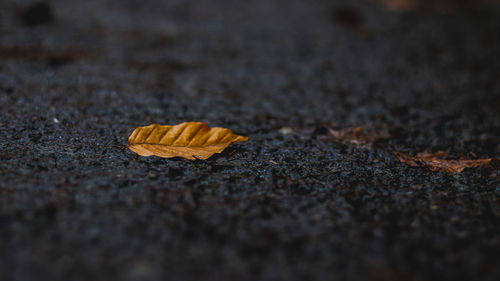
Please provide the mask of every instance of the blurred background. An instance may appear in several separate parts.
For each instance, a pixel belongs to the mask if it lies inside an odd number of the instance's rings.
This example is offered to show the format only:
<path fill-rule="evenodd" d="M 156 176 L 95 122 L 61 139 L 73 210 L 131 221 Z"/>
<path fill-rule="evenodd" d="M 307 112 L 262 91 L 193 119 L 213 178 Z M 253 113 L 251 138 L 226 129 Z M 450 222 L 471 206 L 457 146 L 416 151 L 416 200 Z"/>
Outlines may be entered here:
<path fill-rule="evenodd" d="M 451 111 L 466 110 L 463 105 L 477 113 L 482 110 L 476 107 L 498 105 L 497 98 L 493 99 L 490 91 L 496 82 L 497 53 L 498 1 L 441 0 L 437 1 L 414 0 L 308 1 L 168 1 L 15 1 L 3 0 L 1 14 L 0 57 L 4 69 L 1 82 L 4 88 L 10 88 L 20 76 L 26 78 L 26 67 L 38 66 L 39 71 L 29 79 L 50 79 L 55 82 L 45 87 L 65 87 L 68 102 L 78 101 L 79 109 L 92 101 L 120 92 L 119 98 L 126 94 L 139 102 L 154 99 L 157 105 L 149 111 L 162 111 L 172 100 L 208 117 L 222 118 L 226 113 L 214 109 L 218 104 L 231 103 L 226 108 L 236 113 L 246 114 L 258 111 L 276 114 L 296 121 L 329 120 L 358 123 L 371 120 L 387 106 L 398 108 L 410 105 L 416 108 Z M 465 88 L 478 90 L 473 93 L 461 95 Z M 191 103 L 193 97 L 201 98 L 203 102 Z M 310 102 L 309 95 L 324 102 Z M 479 106 L 477 99 L 489 101 Z"/>

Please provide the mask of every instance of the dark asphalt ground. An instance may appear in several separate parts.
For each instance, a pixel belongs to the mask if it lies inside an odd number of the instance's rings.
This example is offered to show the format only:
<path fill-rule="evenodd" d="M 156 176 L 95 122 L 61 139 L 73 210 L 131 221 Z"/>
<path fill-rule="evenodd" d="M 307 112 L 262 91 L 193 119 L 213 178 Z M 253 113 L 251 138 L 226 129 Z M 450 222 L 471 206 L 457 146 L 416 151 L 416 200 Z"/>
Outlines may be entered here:
<path fill-rule="evenodd" d="M 413 155 L 423 151 L 446 151 L 456 159 L 464 155 L 470 158 L 500 157 L 500 7 L 482 4 L 477 1 L 447 1 L 448 5 L 426 5 L 412 12 L 390 12 L 376 1 L 271 0 L 237 1 L 180 0 L 50 1 L 48 5 L 31 6 L 33 1 L 1 0 L 0 11 L 0 280 L 305 280 L 500 280 L 500 172 L 496 166 L 484 166 L 453 175 L 405 165 L 396 159 L 391 148 Z M 250 138 L 248 142 L 236 144 L 206 161 L 140 157 L 126 148 L 127 138 L 136 127 L 153 123 L 174 124 L 187 121 L 204 121 L 213 126 L 224 126 Z M 327 128 L 361 127 L 368 132 L 385 132 L 369 149 L 329 139 Z"/>

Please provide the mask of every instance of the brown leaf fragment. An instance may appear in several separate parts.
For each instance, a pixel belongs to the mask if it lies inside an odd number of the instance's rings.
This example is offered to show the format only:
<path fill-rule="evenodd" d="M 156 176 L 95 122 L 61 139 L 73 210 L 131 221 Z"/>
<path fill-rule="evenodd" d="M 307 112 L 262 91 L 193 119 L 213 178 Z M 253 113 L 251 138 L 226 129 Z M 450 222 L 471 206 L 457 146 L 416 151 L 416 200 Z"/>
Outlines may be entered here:
<path fill-rule="evenodd" d="M 397 158 L 402 162 L 414 167 L 421 166 L 426 167 L 432 171 L 441 171 L 446 172 L 452 174 L 460 173 L 466 168 L 472 168 L 484 165 L 490 164 L 495 158 L 482 159 L 470 160 L 466 159 L 460 160 L 452 160 L 438 159 L 445 157 L 449 154 L 448 153 L 441 151 L 435 153 L 423 152 L 416 155 L 418 156 L 413 156 L 407 155 L 397 151 L 394 152 Z"/>
<path fill-rule="evenodd" d="M 174 126 L 154 124 L 147 126 L 136 128 L 129 138 L 129 143 L 128 148 L 142 156 L 151 156 L 153 155 L 165 158 L 182 157 L 190 160 L 201 159 L 207 159 L 216 153 L 220 153 L 228 146 L 233 143 L 248 141 L 248 137 L 236 135 L 229 129 L 217 127 L 213 128 L 202 122 L 186 122 Z"/>
<path fill-rule="evenodd" d="M 354 128 L 349 128 L 342 130 L 338 130 L 328 129 L 331 136 L 337 141 L 347 144 L 352 144 L 366 148 L 370 148 L 371 146 L 377 139 L 385 137 L 385 133 L 372 134 L 366 131 L 359 127 Z"/>

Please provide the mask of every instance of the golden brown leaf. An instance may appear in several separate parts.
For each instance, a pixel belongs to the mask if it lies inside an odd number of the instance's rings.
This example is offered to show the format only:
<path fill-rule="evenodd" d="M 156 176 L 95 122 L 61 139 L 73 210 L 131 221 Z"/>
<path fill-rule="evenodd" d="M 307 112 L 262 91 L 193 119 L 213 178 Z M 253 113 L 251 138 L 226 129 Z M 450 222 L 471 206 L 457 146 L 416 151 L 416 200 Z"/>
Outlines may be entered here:
<path fill-rule="evenodd" d="M 484 159 L 468 160 L 467 159 L 461 160 L 450 160 L 438 159 L 444 157 L 445 157 L 449 154 L 442 151 L 434 153 L 425 152 L 417 154 L 417 156 L 413 156 L 407 155 L 397 151 L 394 151 L 395 155 L 400 161 L 405 163 L 411 166 L 423 166 L 428 168 L 433 171 L 443 171 L 452 174 L 460 173 L 466 168 L 471 168 L 489 164 L 495 159 L 493 158 Z"/>
<path fill-rule="evenodd" d="M 213 128 L 206 124 L 201 122 L 186 122 L 174 126 L 154 124 L 147 126 L 136 128 L 129 138 L 129 143 L 128 148 L 142 156 L 151 156 L 153 155 L 165 158 L 180 157 L 192 160 L 199 159 L 207 159 L 216 153 L 220 153 L 228 146 L 233 143 L 247 141 L 249 137 L 240 136 L 235 134 L 229 129 L 217 127 Z"/>

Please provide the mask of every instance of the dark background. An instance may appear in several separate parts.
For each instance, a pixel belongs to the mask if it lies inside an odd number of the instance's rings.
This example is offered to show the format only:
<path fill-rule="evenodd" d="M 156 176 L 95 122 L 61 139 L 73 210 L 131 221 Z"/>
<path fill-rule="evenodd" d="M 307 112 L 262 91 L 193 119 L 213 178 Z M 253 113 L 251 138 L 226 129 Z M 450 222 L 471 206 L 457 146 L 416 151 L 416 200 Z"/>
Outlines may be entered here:
<path fill-rule="evenodd" d="M 0 0 L 0 280 L 452 280 L 500 280 L 500 180 L 497 168 L 488 165 L 453 175 L 405 165 L 394 158 L 393 148 L 412 155 L 422 151 L 448 151 L 453 159 L 500 157 L 500 10 L 496 1 L 425 1 L 406 9 L 388 8 L 384 1 L 262 0 L 249 1 L 209 0 L 136 1 L 130 0 L 49 1 L 39 4 L 31 1 Z M 139 156 L 125 148 L 129 134 L 137 127 L 152 123 L 173 124 L 187 121 L 204 121 L 213 126 L 224 126 L 250 138 L 248 142 L 237 144 L 204 162 Z M 327 128 L 341 129 L 358 126 L 369 132 L 385 132 L 369 149 L 336 141 L 328 136 Z"/>

